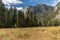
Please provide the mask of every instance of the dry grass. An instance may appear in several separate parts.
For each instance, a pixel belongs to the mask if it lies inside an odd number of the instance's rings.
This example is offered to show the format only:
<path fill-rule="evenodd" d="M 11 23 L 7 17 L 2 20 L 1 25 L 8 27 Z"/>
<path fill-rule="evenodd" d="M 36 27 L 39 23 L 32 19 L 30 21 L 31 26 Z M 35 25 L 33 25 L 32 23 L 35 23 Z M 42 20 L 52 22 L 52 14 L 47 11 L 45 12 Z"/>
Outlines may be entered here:
<path fill-rule="evenodd" d="M 59 26 L 57 27 L 43 27 L 31 28 L 12 28 L 4 29 L 0 29 L 0 40 L 60 40 L 60 27 Z"/>

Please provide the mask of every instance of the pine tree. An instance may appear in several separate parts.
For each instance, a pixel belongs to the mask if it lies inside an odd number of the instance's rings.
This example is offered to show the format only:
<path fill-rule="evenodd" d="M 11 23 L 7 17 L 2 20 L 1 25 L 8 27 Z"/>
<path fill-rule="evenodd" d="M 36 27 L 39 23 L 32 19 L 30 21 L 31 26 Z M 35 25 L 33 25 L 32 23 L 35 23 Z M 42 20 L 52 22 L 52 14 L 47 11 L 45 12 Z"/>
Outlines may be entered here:
<path fill-rule="evenodd" d="M 2 0 L 0 0 L 0 28 L 1 26 L 4 27 L 5 25 L 5 8 L 3 3 Z"/>
<path fill-rule="evenodd" d="M 24 17 L 25 19 L 24 14 L 23 12 L 19 10 L 17 14 L 17 26 L 19 27 L 23 27 L 24 25 Z"/>
<path fill-rule="evenodd" d="M 32 27 L 37 26 L 38 22 L 37 17 L 36 19 L 36 14 L 33 14 L 28 8 L 27 18 L 26 16 L 25 23 L 25 27 Z"/>
<path fill-rule="evenodd" d="M 8 11 L 7 9 L 6 18 L 6 27 L 12 27 L 11 23 L 13 22 L 11 22 L 12 18 L 12 6 Z"/>
<path fill-rule="evenodd" d="M 12 11 L 12 16 L 11 23 L 12 27 L 15 27 L 16 23 L 16 19 L 17 15 L 15 14 L 17 14 L 17 10 L 15 6 Z"/>

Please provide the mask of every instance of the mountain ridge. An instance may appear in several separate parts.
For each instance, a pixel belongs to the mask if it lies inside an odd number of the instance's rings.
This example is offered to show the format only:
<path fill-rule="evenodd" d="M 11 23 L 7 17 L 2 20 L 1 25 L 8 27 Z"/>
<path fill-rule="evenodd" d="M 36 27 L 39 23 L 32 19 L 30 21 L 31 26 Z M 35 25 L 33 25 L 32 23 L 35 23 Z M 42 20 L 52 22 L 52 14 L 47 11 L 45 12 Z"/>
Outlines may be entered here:
<path fill-rule="evenodd" d="M 29 11 L 35 14 L 36 14 L 38 20 L 49 18 L 53 19 L 51 18 L 55 19 L 59 19 L 60 15 L 60 1 L 56 6 L 52 7 L 54 6 L 50 6 L 43 4 L 38 4 L 34 6 L 29 6 L 25 8 L 24 13 L 27 17 L 26 13 L 27 15 L 28 13 L 28 8 L 29 10 Z"/>

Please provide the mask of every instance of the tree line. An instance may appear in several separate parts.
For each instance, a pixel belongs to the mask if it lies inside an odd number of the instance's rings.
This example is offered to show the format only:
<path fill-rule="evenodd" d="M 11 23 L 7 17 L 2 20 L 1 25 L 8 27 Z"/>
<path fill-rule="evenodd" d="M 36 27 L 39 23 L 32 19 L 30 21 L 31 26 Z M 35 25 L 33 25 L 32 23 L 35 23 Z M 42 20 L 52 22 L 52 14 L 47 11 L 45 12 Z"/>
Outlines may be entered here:
<path fill-rule="evenodd" d="M 29 12 L 29 8 L 28 11 L 27 15 L 26 13 L 27 17 L 25 17 L 24 12 L 19 10 L 19 12 L 14 5 L 13 9 L 11 6 L 10 9 L 5 8 L 4 4 L 3 4 L 2 0 L 0 0 L 0 28 L 11 28 L 24 27 L 36 27 L 41 26 L 39 27 L 46 26 L 56 26 L 60 25 L 60 20 L 55 19 L 57 20 L 52 19 L 52 17 L 53 15 L 46 16 L 46 18 L 40 18 L 40 20 L 37 19 L 36 14 L 35 14 L 30 11 Z"/>

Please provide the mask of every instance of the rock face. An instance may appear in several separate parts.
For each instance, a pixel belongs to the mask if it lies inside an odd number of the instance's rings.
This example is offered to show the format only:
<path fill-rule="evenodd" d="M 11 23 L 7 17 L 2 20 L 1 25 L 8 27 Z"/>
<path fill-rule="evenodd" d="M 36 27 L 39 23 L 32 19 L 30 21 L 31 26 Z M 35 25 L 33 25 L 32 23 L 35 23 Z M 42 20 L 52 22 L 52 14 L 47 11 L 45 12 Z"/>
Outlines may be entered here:
<path fill-rule="evenodd" d="M 39 19 L 40 20 L 41 18 L 45 18 L 48 17 L 49 15 L 52 15 L 49 17 L 54 16 L 54 18 L 56 18 L 59 19 L 60 16 L 60 2 L 55 7 L 52 7 L 52 6 L 48 6 L 44 4 L 39 4 L 35 6 L 27 6 L 27 7 L 26 6 L 24 11 L 25 16 L 28 16 L 26 14 L 28 14 L 29 11 L 37 15 L 36 16 L 37 16 L 37 19 Z M 28 10 L 30 10 L 28 11 Z M 55 15 L 55 16 L 54 15 Z"/>
<path fill-rule="evenodd" d="M 33 14 L 35 12 L 39 14 L 44 14 L 48 12 L 46 11 L 49 11 L 53 9 L 53 7 L 45 5 L 46 4 L 39 4 L 35 6 L 30 10 L 33 10 Z"/>
<path fill-rule="evenodd" d="M 54 7 L 56 8 L 54 8 L 57 15 L 56 15 L 55 19 L 60 19 L 60 2 Z"/>
<path fill-rule="evenodd" d="M 39 19 L 43 18 L 47 18 L 45 17 L 49 14 L 51 14 L 49 13 L 53 11 L 53 7 L 52 6 L 48 6 L 44 4 L 39 4 L 37 5 L 32 8 L 31 9 L 33 13 L 36 13 L 37 19 L 41 20 Z"/>
<path fill-rule="evenodd" d="M 33 7 L 29 6 L 26 6 L 24 10 L 24 14 L 26 18 L 28 16 L 26 15 L 30 12 L 28 11 Z"/>

